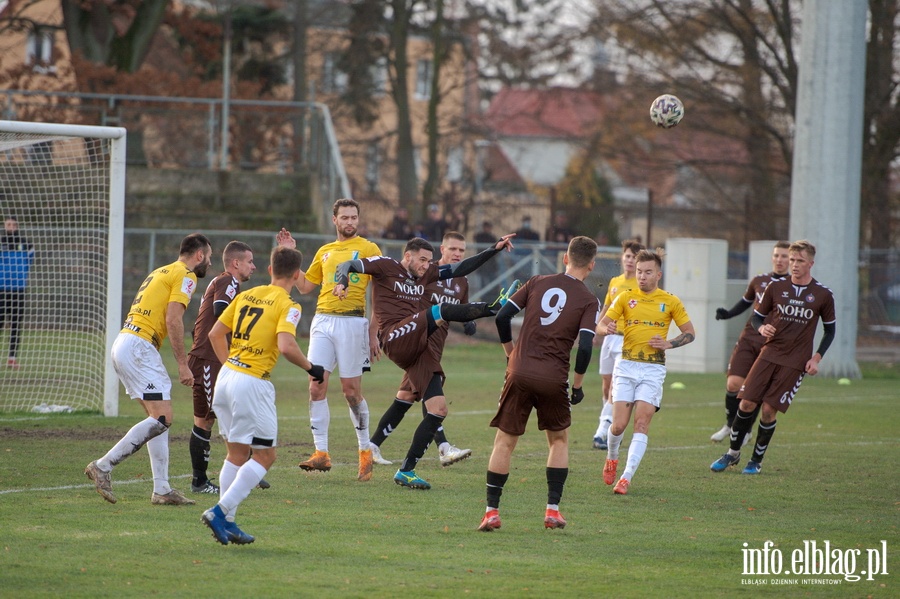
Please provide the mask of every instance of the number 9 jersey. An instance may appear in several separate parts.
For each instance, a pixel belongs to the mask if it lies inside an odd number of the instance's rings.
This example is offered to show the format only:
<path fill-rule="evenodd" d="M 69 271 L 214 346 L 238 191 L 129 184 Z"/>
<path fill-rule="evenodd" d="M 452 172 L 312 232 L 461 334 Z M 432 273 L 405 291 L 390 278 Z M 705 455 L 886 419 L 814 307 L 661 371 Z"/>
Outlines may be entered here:
<path fill-rule="evenodd" d="M 525 313 L 518 338 L 510 357 L 508 367 L 509 372 L 524 375 L 531 378 L 565 382 L 569 377 L 571 351 L 582 330 L 590 332 L 593 336 L 599 317 L 599 300 L 583 282 L 565 274 L 534 276 L 508 300 Z"/>
<path fill-rule="evenodd" d="M 272 285 L 263 285 L 240 293 L 218 319 L 232 331 L 229 356 L 225 366 L 236 371 L 243 372 L 265 380 L 269 379 L 273 368 L 280 354 L 277 339 L 279 333 L 288 333 L 294 337 L 301 315 L 301 306 L 295 302 L 283 288 Z"/>

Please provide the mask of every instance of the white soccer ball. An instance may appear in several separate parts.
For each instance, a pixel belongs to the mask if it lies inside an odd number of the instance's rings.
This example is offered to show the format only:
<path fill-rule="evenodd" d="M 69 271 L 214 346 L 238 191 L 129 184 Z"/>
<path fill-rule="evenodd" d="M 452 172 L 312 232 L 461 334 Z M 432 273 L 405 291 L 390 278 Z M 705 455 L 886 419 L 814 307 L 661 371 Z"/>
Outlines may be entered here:
<path fill-rule="evenodd" d="M 669 94 L 663 94 L 656 98 L 651 105 L 650 110 L 650 117 L 653 123 L 660 127 L 668 129 L 675 126 L 682 120 L 684 113 L 684 106 L 680 99 L 673 95 Z"/>

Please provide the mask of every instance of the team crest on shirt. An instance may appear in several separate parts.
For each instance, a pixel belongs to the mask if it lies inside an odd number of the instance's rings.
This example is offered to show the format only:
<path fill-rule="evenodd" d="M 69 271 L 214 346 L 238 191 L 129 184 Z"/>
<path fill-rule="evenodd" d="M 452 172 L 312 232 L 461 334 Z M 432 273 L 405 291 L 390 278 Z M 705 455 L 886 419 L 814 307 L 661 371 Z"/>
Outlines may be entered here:
<path fill-rule="evenodd" d="M 321 261 L 322 263 L 326 263 L 330 254 L 330 252 L 325 252 L 322 256 Z"/>
<path fill-rule="evenodd" d="M 629 307 L 633 309 L 634 308 L 638 305 L 638 303 L 636 299 L 630 299 L 628 303 Z"/>
<path fill-rule="evenodd" d="M 814 295 L 810 293 L 805 297 L 805 301 L 809 303 L 811 303 L 815 301 L 815 297 Z"/>
<path fill-rule="evenodd" d="M 196 287 L 196 283 L 192 279 L 188 277 L 184 277 L 183 279 L 181 291 L 189 297 L 191 297 Z"/>
<path fill-rule="evenodd" d="M 301 316 L 301 309 L 294 307 L 289 309 L 286 321 L 290 323 L 295 326 L 297 326 L 300 320 Z"/>
<path fill-rule="evenodd" d="M 666 304 L 664 303 L 660 303 L 659 306 L 659 311 L 661 312 L 665 312 L 666 310 Z"/>

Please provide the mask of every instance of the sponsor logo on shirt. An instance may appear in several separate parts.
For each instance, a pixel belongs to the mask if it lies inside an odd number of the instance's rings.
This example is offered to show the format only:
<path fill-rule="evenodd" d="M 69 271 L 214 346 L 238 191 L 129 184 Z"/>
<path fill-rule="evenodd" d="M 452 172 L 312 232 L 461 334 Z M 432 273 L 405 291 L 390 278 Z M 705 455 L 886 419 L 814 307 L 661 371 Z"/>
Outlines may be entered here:
<path fill-rule="evenodd" d="M 182 282 L 181 291 L 185 294 L 190 298 L 193 294 L 196 287 L 196 283 L 192 279 L 188 277 L 184 277 Z"/>

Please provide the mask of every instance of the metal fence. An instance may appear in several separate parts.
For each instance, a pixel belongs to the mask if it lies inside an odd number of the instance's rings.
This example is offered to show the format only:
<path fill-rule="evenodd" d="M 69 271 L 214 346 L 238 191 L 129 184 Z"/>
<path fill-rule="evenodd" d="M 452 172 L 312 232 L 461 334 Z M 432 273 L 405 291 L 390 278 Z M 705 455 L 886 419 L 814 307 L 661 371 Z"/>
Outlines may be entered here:
<path fill-rule="evenodd" d="M 145 165 L 152 168 L 207 169 L 211 170 L 236 169 L 275 173 L 309 173 L 312 182 L 313 201 L 324 205 L 324 216 L 330 216 L 332 203 L 336 197 L 350 197 L 350 191 L 329 109 L 325 104 L 304 102 L 229 100 L 217 99 L 9 90 L 0 90 L 0 119 L 10 120 L 124 127 L 127 131 L 127 161 L 129 165 Z M 222 114 L 229 114 L 227 126 L 222 127 Z M 331 224 L 329 218 L 322 223 L 327 231 Z"/>

